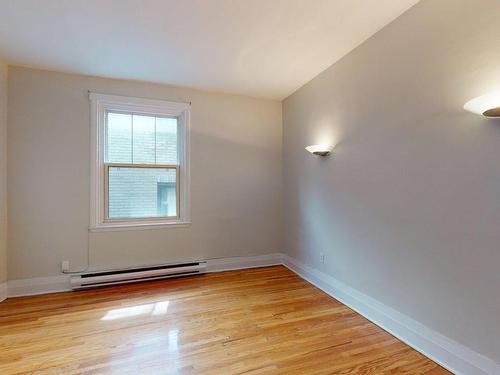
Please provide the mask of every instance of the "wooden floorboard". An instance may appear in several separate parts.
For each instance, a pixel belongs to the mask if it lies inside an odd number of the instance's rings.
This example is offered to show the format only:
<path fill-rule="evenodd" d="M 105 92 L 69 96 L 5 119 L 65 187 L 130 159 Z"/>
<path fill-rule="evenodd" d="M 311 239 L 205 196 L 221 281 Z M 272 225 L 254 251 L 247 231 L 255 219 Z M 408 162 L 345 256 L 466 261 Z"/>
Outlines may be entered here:
<path fill-rule="evenodd" d="M 0 374 L 287 374 L 450 374 L 436 364 L 282 266 L 219 273 L 81 291 L 9 299 L 0 304 Z"/>

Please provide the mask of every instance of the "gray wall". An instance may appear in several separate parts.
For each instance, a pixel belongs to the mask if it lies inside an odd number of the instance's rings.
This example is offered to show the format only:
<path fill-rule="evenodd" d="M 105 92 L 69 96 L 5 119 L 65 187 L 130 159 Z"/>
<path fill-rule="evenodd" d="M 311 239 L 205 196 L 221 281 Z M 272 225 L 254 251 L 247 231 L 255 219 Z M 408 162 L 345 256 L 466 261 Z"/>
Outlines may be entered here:
<path fill-rule="evenodd" d="M 9 166 L 8 172 L 9 224 L 8 271 L 9 279 L 27 278 L 60 274 L 60 260 L 69 259 L 74 270 L 85 266 L 89 219 L 89 134 L 90 122 L 88 90 L 103 93 L 192 102 L 191 123 L 191 227 L 96 233 L 89 234 L 92 269 L 100 269 L 215 257 L 263 254 L 282 250 L 282 174 L 281 161 L 282 123 L 280 102 L 233 95 L 216 94 L 168 86 L 65 74 L 14 67 L 10 67 L 9 79 L 8 148 Z"/>
<path fill-rule="evenodd" d="M 7 123 L 7 82 L 8 68 L 4 63 L 0 62 L 0 284 L 7 280 L 7 180 Z"/>
<path fill-rule="evenodd" d="M 330 275 L 434 329 L 500 362 L 500 120 L 488 120 L 463 111 L 465 101 L 500 87 L 500 2 L 495 0 L 424 0 L 284 101 L 284 165 L 286 250 L 288 254 Z M 333 157 L 326 159 L 311 156 L 303 147 L 315 143 L 336 143 Z M 326 253 L 325 264 L 319 261 L 320 250 Z"/>

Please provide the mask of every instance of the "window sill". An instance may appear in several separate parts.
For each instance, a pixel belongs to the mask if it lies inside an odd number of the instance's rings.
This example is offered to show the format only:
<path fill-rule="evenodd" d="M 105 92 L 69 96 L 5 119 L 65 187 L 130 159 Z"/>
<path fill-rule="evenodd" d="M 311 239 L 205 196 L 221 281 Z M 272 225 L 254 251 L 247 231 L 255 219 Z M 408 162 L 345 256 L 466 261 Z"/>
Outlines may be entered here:
<path fill-rule="evenodd" d="M 189 227 L 192 223 L 188 221 L 175 221 L 173 222 L 149 223 L 126 223 L 104 224 L 97 226 L 89 227 L 89 232 L 99 232 L 118 231 L 141 230 L 161 229 L 170 228 Z"/>

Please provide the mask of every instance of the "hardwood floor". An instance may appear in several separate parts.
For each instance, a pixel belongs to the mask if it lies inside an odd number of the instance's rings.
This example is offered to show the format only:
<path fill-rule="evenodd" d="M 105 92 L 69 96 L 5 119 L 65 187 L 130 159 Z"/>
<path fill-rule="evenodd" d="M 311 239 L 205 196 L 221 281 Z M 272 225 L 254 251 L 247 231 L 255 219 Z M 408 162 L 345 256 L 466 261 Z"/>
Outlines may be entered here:
<path fill-rule="evenodd" d="M 0 304 L 0 374 L 242 374 L 450 374 L 439 366 L 283 267 L 273 267 L 220 273 L 98 289 L 9 299 Z"/>

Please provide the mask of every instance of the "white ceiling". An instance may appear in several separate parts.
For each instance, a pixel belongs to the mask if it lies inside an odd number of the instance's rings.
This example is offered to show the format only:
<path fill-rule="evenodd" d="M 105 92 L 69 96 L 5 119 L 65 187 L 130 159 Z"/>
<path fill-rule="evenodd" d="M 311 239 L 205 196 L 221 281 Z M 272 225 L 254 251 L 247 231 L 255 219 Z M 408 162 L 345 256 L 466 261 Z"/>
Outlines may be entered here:
<path fill-rule="evenodd" d="M 0 0 L 0 57 L 9 63 L 45 69 L 109 77 L 167 83 L 217 91 L 280 99 L 286 97 L 419 1 L 417 0 L 42 0 Z"/>

